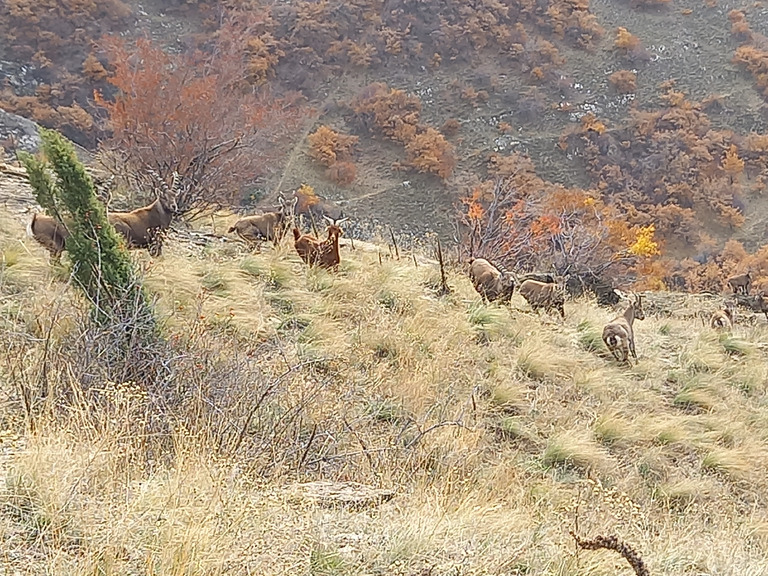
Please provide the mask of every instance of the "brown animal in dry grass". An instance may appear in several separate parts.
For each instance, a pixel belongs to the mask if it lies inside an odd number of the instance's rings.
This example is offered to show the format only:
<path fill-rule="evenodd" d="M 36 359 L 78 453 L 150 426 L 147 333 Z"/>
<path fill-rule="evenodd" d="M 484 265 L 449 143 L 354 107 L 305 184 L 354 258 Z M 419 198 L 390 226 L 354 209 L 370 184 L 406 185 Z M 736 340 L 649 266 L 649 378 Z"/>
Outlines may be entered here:
<path fill-rule="evenodd" d="M 564 308 L 565 292 L 562 283 L 562 279 L 555 283 L 546 283 L 533 280 L 524 280 L 520 286 L 519 292 L 538 315 L 540 309 L 544 308 L 547 313 L 556 309 L 564 320 L 565 316 Z"/>
<path fill-rule="evenodd" d="M 606 325 L 603 331 L 602 338 L 607 348 L 619 362 L 630 364 L 629 354 L 637 361 L 633 327 L 634 320 L 643 320 L 645 317 L 642 305 L 642 295 L 635 295 L 635 299 L 630 304 L 622 316 L 618 316 Z"/>
<path fill-rule="evenodd" d="M 282 240 L 298 200 L 296 196 L 291 203 L 287 204 L 281 196 L 279 200 L 280 210 L 244 217 L 238 220 L 227 232 L 235 233 L 250 246 L 255 246 L 259 253 L 261 250 L 262 241 L 271 241 L 275 246 Z"/>
<path fill-rule="evenodd" d="M 513 275 L 508 272 L 502 272 L 486 259 L 482 258 L 470 258 L 469 276 L 477 292 L 487 301 L 495 301 L 508 302 L 514 293 L 515 283 Z"/>
<path fill-rule="evenodd" d="M 754 301 L 753 310 L 757 312 L 764 312 L 767 322 L 768 320 L 768 298 L 763 291 L 759 291 L 754 297 Z"/>
<path fill-rule="evenodd" d="M 349 219 L 343 218 L 335 220 L 324 215 L 327 225 L 328 238 L 321 244 L 318 257 L 317 264 L 322 267 L 337 270 L 340 263 L 339 239 L 343 232 L 340 225 Z"/>
<path fill-rule="evenodd" d="M 318 254 L 320 249 L 321 241 L 311 234 L 302 234 L 300 230 L 296 227 L 293 228 L 294 243 L 294 247 L 298 255 L 305 263 L 311 267 L 316 263 Z"/>
<path fill-rule="evenodd" d="M 176 194 L 179 175 L 175 172 L 170 190 L 165 184 L 161 182 L 162 192 L 153 203 L 129 212 L 109 212 L 107 216 L 109 221 L 118 233 L 124 238 L 129 249 L 139 249 L 146 248 L 151 256 L 156 257 L 162 254 L 162 241 L 164 237 L 164 231 L 168 229 L 173 219 L 177 214 Z"/>
<path fill-rule="evenodd" d="M 728 302 L 723 308 L 712 313 L 710 320 L 710 326 L 712 329 L 729 331 L 732 330 L 735 316 L 735 310 L 732 303 Z"/>
<path fill-rule="evenodd" d="M 339 238 L 343 232 L 340 225 L 349 218 L 343 218 L 334 220 L 324 215 L 324 217 L 328 225 L 327 230 L 328 236 L 326 240 L 321 241 L 311 234 L 302 234 L 297 227 L 293 227 L 294 242 L 294 246 L 298 254 L 304 262 L 311 267 L 316 265 L 330 269 L 337 269 L 340 262 L 339 243 Z"/>
<path fill-rule="evenodd" d="M 742 293 L 748 296 L 752 281 L 750 272 L 748 272 L 728 278 L 727 282 L 734 294 Z"/>
<path fill-rule="evenodd" d="M 27 226 L 27 235 L 33 238 L 50 252 L 51 261 L 56 262 L 60 261 L 61 255 L 66 248 L 66 242 L 70 234 L 65 225 L 54 218 L 46 215 L 35 213 Z"/>

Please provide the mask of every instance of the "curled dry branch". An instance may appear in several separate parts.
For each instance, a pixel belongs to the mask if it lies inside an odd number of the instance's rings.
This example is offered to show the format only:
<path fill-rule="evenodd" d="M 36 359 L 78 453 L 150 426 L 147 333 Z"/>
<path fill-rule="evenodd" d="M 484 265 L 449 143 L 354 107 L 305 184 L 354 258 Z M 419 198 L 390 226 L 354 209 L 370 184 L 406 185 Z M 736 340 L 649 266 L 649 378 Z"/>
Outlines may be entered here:
<path fill-rule="evenodd" d="M 637 576 L 650 576 L 650 573 L 638 552 L 634 550 L 631 546 L 614 535 L 610 536 L 605 536 L 599 535 L 592 539 L 582 539 L 572 531 L 569 532 L 581 549 L 590 550 L 605 549 L 612 550 L 621 554 L 633 569 Z"/>

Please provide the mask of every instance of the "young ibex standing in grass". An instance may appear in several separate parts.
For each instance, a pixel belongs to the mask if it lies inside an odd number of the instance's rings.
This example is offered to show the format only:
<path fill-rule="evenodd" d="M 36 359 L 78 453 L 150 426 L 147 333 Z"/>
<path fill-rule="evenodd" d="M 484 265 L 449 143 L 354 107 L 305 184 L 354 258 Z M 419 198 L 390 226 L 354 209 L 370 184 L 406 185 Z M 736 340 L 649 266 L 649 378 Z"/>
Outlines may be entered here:
<path fill-rule="evenodd" d="M 735 316 L 735 308 L 733 302 L 727 302 L 723 308 L 712 313 L 710 320 L 710 327 L 717 330 L 724 330 L 728 331 L 732 330 Z"/>
<path fill-rule="evenodd" d="M 752 281 L 750 272 L 748 272 L 728 278 L 727 282 L 734 294 L 742 293 L 748 296 L 751 285 L 751 281 Z"/>
<path fill-rule="evenodd" d="M 492 301 L 501 300 L 501 302 L 508 302 L 514 293 L 515 283 L 513 275 L 509 272 L 502 272 L 486 259 L 482 258 L 470 258 L 469 276 L 477 292 L 487 301 Z"/>
<path fill-rule="evenodd" d="M 156 200 L 149 205 L 129 212 L 108 212 L 108 220 L 119 234 L 123 236 L 129 249 L 140 248 L 146 248 L 151 256 L 156 257 L 162 254 L 162 246 L 163 232 L 167 229 L 178 212 L 176 201 L 176 195 L 179 175 L 174 171 L 173 182 L 170 189 L 162 182 L 162 192 L 157 194 Z"/>
<path fill-rule="evenodd" d="M 45 215 L 35 213 L 27 226 L 27 234 L 43 246 L 50 252 L 51 258 L 51 262 L 58 262 L 62 254 L 66 247 L 66 241 L 69 236 L 69 232 L 64 224 L 52 217 Z"/>
<path fill-rule="evenodd" d="M 642 295 L 635 295 L 634 301 L 632 301 L 622 316 L 618 316 L 604 327 L 602 338 L 606 346 L 618 361 L 631 364 L 629 358 L 630 352 L 637 362 L 637 357 L 635 349 L 633 326 L 634 320 L 643 320 L 645 317 L 642 305 Z"/>
<path fill-rule="evenodd" d="M 547 313 L 554 309 L 558 311 L 563 319 L 565 318 L 564 306 L 565 294 L 562 278 L 558 278 L 558 282 L 554 283 L 546 283 L 533 280 L 524 280 L 520 286 L 519 292 L 538 315 L 540 309 L 544 308 Z"/>
<path fill-rule="evenodd" d="M 270 240 L 276 246 L 283 237 L 287 226 L 298 201 L 298 197 L 294 197 L 292 203 L 286 203 L 281 195 L 278 199 L 281 210 L 243 217 L 227 230 L 230 233 L 234 232 L 250 246 L 255 246 L 259 253 L 261 249 L 261 242 Z"/>

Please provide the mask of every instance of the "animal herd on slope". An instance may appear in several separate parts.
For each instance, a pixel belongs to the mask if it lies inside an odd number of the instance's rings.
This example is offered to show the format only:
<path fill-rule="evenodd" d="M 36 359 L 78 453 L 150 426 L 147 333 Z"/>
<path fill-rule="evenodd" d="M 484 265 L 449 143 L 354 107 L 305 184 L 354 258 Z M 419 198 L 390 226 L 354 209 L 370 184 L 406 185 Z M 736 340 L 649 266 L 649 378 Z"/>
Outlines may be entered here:
<path fill-rule="evenodd" d="M 341 226 L 348 218 L 332 219 L 325 215 L 327 239 L 322 240 L 311 234 L 301 232 L 295 225 L 294 212 L 298 197 L 287 203 L 280 195 L 278 210 L 240 218 L 228 229 L 228 233 L 235 233 L 250 246 L 260 250 L 264 240 L 278 245 L 291 225 L 295 250 L 305 264 L 335 270 L 340 265 L 339 239 L 343 232 Z M 543 309 L 547 312 L 556 311 L 565 319 L 565 299 L 564 278 L 544 273 L 531 273 L 518 277 L 513 272 L 503 271 L 484 258 L 470 258 L 468 274 L 474 287 L 485 301 L 509 302 L 517 286 L 521 295 L 537 314 Z M 162 240 L 165 232 L 178 212 L 173 191 L 177 181 L 175 177 L 171 190 L 164 186 L 162 192 L 150 205 L 128 212 L 108 212 L 108 220 L 122 237 L 129 248 L 145 248 L 154 258 L 162 253 Z M 630 355 L 637 360 L 634 336 L 634 320 L 644 320 L 642 296 L 636 295 L 624 312 L 604 326 L 602 338 L 606 346 L 619 362 L 630 364 Z M 69 231 L 64 223 L 50 216 L 34 214 L 27 228 L 28 234 L 50 251 L 52 260 L 58 260 L 65 249 Z M 735 319 L 735 304 L 727 301 L 723 308 L 716 311 L 710 316 L 710 325 L 712 329 L 731 330 Z M 748 296 L 752 282 L 751 273 L 746 273 L 728 278 L 727 283 L 734 294 Z M 762 291 L 753 296 L 756 310 L 764 312 L 768 321 L 768 298 Z"/>
<path fill-rule="evenodd" d="M 128 212 L 107 212 L 108 220 L 123 239 L 129 249 L 146 249 L 152 257 L 161 256 L 163 238 L 173 219 L 179 213 L 173 192 L 176 182 L 174 177 L 174 184 L 170 189 L 163 187 L 163 194 L 158 194 L 156 200 L 147 206 Z M 291 203 L 279 197 L 280 210 L 240 218 L 227 232 L 235 233 L 249 245 L 261 249 L 262 241 L 269 241 L 278 244 L 283 237 L 289 224 L 293 221 L 293 214 L 298 198 L 294 198 Z M 337 269 L 340 262 L 339 239 L 342 233 L 341 225 L 349 218 L 332 219 L 324 215 L 327 225 L 327 239 L 321 240 L 310 234 L 301 232 L 297 227 L 293 226 L 294 246 L 298 255 L 307 265 L 333 269 Z M 70 233 L 65 222 L 51 216 L 35 213 L 27 227 L 27 233 L 50 252 L 53 261 L 58 261 L 65 250 Z"/>
<path fill-rule="evenodd" d="M 564 301 L 565 297 L 564 278 L 545 274 L 527 274 L 520 277 L 511 272 L 501 270 L 485 258 L 472 258 L 469 262 L 469 276 L 477 292 L 487 301 L 509 302 L 516 288 L 536 313 L 543 309 L 547 312 L 553 310 L 558 312 L 565 319 Z M 630 355 L 637 361 L 634 334 L 634 321 L 645 319 L 641 295 L 636 295 L 622 315 L 616 317 L 603 327 L 602 339 L 607 348 L 619 362 L 630 364 Z M 722 308 L 712 313 L 708 322 L 712 329 L 731 331 L 735 320 L 735 303 L 727 300 Z M 727 278 L 727 284 L 735 295 L 749 296 L 749 291 L 752 283 L 751 272 Z M 763 312 L 768 321 L 768 297 L 761 290 L 748 301 L 754 310 Z"/>

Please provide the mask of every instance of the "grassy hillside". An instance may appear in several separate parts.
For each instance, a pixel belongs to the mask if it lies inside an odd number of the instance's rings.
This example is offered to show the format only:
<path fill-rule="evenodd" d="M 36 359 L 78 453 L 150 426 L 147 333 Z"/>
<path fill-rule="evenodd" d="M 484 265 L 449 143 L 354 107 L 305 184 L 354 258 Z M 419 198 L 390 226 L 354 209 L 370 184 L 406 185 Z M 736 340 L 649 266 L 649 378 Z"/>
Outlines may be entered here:
<path fill-rule="evenodd" d="M 697 313 L 718 307 L 720 300 L 661 293 L 647 294 L 649 317 L 636 325 L 639 365 L 618 367 L 603 348 L 599 332 L 614 313 L 585 300 L 566 303 L 567 320 L 533 314 L 517 294 L 510 307 L 484 306 L 461 270 L 450 270 L 451 295 L 438 298 L 439 273 L 429 254 L 390 259 L 386 250 L 359 243 L 344 248 L 338 274 L 306 269 L 288 245 L 250 255 L 237 243 L 194 244 L 172 238 L 163 257 L 153 261 L 136 252 L 163 323 L 164 342 L 135 354 L 134 381 L 120 381 L 105 344 L 109 335 L 95 332 L 63 271 L 49 268 L 45 251 L 25 236 L 20 215 L 0 212 L 0 517 L 1 565 L 11 574 L 230 574 L 397 575 L 464 574 L 607 575 L 631 573 L 624 561 L 609 552 L 576 552 L 569 529 L 585 537 L 615 533 L 639 548 L 653 575 L 766 573 L 768 545 L 768 448 L 768 330 L 765 319 L 742 316 L 732 335 L 719 335 L 702 325 Z M 320 496 L 320 481 L 351 482 L 354 506 Z"/>

